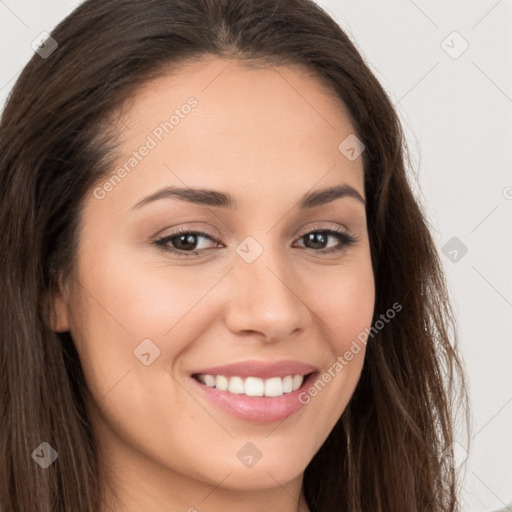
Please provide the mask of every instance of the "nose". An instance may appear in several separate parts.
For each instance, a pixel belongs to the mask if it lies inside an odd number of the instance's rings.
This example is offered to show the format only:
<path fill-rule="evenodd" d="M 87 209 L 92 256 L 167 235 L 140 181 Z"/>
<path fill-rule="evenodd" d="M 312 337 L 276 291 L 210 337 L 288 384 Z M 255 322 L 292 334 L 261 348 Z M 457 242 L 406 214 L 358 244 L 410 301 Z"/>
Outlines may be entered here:
<path fill-rule="evenodd" d="M 273 256 L 269 251 L 265 251 L 256 261 L 249 263 L 240 258 L 235 262 L 234 269 L 230 272 L 229 295 L 229 301 L 226 307 L 225 319 L 227 326 L 234 334 L 248 336 L 257 334 L 264 342 L 273 343 L 293 337 L 305 329 L 311 318 L 311 313 L 307 306 L 307 297 L 301 297 L 301 291 L 298 281 L 294 276 L 290 263 L 277 256 Z"/>

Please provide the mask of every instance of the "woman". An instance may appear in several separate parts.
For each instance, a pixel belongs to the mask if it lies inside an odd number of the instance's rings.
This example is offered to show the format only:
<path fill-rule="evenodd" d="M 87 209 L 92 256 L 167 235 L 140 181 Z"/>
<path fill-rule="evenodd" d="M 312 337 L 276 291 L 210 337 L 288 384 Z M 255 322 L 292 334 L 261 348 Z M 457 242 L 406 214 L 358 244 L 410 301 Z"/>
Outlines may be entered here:
<path fill-rule="evenodd" d="M 459 511 L 453 452 L 454 406 L 465 405 L 465 385 L 461 365 L 452 343 L 454 323 L 440 262 L 426 222 L 406 178 L 403 134 L 390 100 L 346 35 L 326 13 L 309 0 L 147 0 L 87 0 L 60 24 L 22 72 L 5 107 L 0 128 L 0 210 L 2 271 L 1 422 L 2 511 L 230 511 Z"/>

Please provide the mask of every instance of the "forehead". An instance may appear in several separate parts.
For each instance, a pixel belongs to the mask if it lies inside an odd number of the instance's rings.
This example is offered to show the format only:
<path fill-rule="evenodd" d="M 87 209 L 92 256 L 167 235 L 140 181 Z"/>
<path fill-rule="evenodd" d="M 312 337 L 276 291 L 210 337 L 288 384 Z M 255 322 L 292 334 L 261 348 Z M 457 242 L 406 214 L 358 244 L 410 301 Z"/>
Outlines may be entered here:
<path fill-rule="evenodd" d="M 251 191 L 250 197 L 262 197 L 281 192 L 284 198 L 287 190 L 292 194 L 304 194 L 304 189 L 327 186 L 343 182 L 357 188 L 364 198 L 364 180 L 362 158 L 350 161 L 339 150 L 339 144 L 354 132 L 344 105 L 310 70 L 301 66 L 248 66 L 236 60 L 207 58 L 187 63 L 158 78 L 146 83 L 131 100 L 124 105 L 119 124 L 121 142 L 117 168 L 127 163 L 138 149 L 149 143 L 152 148 L 132 166 L 124 167 L 130 171 L 121 184 L 126 200 L 133 200 L 141 189 L 159 185 L 191 186 Z"/>

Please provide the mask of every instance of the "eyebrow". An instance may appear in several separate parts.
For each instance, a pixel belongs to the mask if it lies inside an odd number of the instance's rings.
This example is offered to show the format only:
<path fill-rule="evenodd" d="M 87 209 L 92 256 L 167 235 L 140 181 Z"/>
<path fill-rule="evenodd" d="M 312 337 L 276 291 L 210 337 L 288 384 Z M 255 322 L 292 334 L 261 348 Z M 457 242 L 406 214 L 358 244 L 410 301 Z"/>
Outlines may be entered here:
<path fill-rule="evenodd" d="M 171 198 L 175 198 L 196 204 L 201 205 L 225 208 L 235 210 L 239 208 L 238 204 L 234 197 L 227 193 L 222 192 L 209 189 L 193 188 L 182 188 L 170 186 L 162 189 L 144 198 L 129 209 L 132 210 L 137 209 L 149 203 L 159 200 Z M 313 191 L 306 194 L 300 199 L 298 206 L 300 210 L 320 206 L 331 202 L 339 198 L 350 197 L 360 201 L 364 206 L 366 202 L 357 190 L 348 184 L 341 184 L 339 185 Z"/>

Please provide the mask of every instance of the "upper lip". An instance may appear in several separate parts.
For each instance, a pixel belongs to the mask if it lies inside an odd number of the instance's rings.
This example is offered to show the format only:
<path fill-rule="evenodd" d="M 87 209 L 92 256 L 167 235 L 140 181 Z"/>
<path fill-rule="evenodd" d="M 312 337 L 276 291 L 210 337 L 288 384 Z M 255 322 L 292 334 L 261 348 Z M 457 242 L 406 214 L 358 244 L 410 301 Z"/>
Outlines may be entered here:
<path fill-rule="evenodd" d="M 284 377 L 288 375 L 306 375 L 318 370 L 318 368 L 310 364 L 300 362 L 291 360 L 273 361 L 275 362 L 265 361 L 250 360 L 246 361 L 234 363 L 226 365 L 199 369 L 191 374 L 195 375 L 199 374 L 208 375 L 222 375 L 228 377 L 236 376 L 245 377 L 258 377 L 263 379 L 275 377 Z"/>

